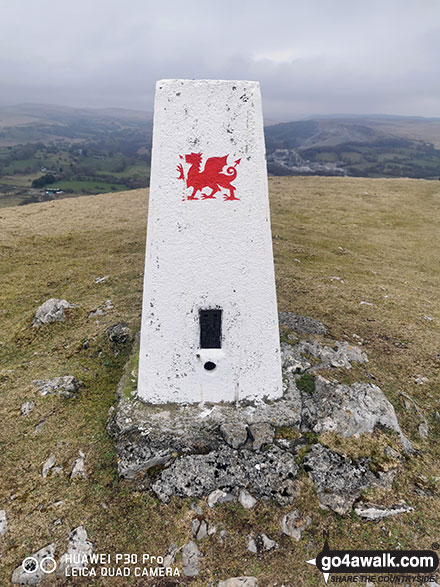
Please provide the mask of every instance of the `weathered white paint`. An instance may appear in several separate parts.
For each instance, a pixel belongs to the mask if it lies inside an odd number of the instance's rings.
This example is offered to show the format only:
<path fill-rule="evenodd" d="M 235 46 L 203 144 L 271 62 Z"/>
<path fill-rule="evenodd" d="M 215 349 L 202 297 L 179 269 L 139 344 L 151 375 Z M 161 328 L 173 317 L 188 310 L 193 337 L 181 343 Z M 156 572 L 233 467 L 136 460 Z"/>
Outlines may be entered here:
<path fill-rule="evenodd" d="M 156 87 L 152 163 L 141 337 L 138 395 L 142 400 L 153 403 L 214 402 L 279 397 L 282 393 L 279 337 L 270 222 L 260 89 L 257 81 L 161 80 Z M 202 199 L 199 191 L 196 200 L 188 200 L 193 188 L 187 188 L 176 168 L 180 163 L 186 175 L 190 166 L 180 157 L 191 153 L 203 153 L 201 172 L 208 157 L 228 156 L 227 164 L 236 168 L 238 177 L 232 182 L 237 200 L 225 201 L 228 190 L 219 191 L 213 199 Z M 200 349 L 199 309 L 222 308 L 222 343 L 220 349 Z M 215 363 L 216 369 L 208 372 L 203 365 L 208 361 Z M 207 187 L 204 192 L 209 195 L 212 191 Z"/>

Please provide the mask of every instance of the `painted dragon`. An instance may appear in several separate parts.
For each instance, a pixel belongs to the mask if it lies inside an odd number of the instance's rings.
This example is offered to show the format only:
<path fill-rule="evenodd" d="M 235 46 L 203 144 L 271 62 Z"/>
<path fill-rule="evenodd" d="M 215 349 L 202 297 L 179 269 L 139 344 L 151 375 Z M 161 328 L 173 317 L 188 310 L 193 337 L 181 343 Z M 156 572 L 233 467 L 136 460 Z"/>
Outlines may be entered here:
<path fill-rule="evenodd" d="M 239 200 L 235 195 L 236 188 L 231 184 L 237 176 L 237 171 L 236 166 L 240 163 L 241 159 L 236 160 L 233 166 L 229 166 L 224 172 L 223 170 L 227 164 L 227 160 L 228 156 L 208 158 L 204 166 L 203 172 L 201 169 L 202 153 L 192 153 L 180 157 L 190 164 L 186 177 L 184 172 L 183 165 L 179 164 L 177 168 L 179 175 L 178 179 L 184 180 L 188 188 L 192 187 L 192 193 L 186 198 L 189 200 L 198 200 L 196 194 L 200 191 L 202 200 L 209 199 L 216 199 L 215 194 L 222 190 L 229 191 L 229 195 L 225 194 L 224 201 Z M 209 195 L 201 191 L 208 187 L 211 191 Z"/>

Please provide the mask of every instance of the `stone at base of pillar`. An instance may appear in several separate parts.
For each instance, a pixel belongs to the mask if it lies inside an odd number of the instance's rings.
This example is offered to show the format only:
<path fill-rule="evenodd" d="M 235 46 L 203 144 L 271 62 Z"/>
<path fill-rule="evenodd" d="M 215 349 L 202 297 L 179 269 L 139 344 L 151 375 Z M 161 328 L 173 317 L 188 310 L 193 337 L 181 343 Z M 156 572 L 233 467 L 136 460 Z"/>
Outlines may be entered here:
<path fill-rule="evenodd" d="M 360 381 L 349 385 L 321 376 L 331 370 L 351 369 L 352 363 L 365 364 L 369 359 L 362 349 L 347 342 L 331 340 L 324 326 L 316 320 L 282 312 L 280 316 L 282 341 L 283 395 L 279 399 L 254 402 L 203 404 L 148 404 L 136 397 L 134 353 L 118 389 L 119 402 L 111 411 L 108 429 L 116 444 L 119 477 L 131 479 L 136 489 L 150 491 L 163 502 L 173 497 L 208 498 L 208 504 L 239 499 L 244 490 L 257 500 L 272 499 L 282 505 L 291 504 L 298 495 L 298 476 L 307 472 L 315 485 L 321 506 L 330 508 L 340 514 L 348 514 L 360 498 L 363 490 L 370 486 L 389 488 L 401 462 L 401 450 L 408 454 L 413 450 L 411 443 L 403 434 L 392 405 L 377 385 Z M 337 448 L 344 445 L 343 438 L 366 436 L 363 447 L 371 456 L 353 459 L 331 447 L 332 437 Z M 369 466 L 384 449 L 384 467 Z"/>
<path fill-rule="evenodd" d="M 109 431 L 116 441 L 119 458 L 118 467 L 120 477 L 135 479 L 145 490 L 148 486 L 161 499 L 166 501 L 173 495 L 184 497 L 201 497 L 219 488 L 234 493 L 245 487 L 258 498 L 273 498 L 281 503 L 290 503 L 295 495 L 295 480 L 298 470 L 291 454 L 284 450 L 298 436 L 299 416 L 298 391 L 293 383 L 292 390 L 286 389 L 284 396 L 278 400 L 245 405 L 221 404 L 199 406 L 174 404 L 159 406 L 145 403 L 139 400 L 122 397 L 110 420 Z M 275 431 L 280 428 L 291 429 L 291 439 L 274 439 Z"/>

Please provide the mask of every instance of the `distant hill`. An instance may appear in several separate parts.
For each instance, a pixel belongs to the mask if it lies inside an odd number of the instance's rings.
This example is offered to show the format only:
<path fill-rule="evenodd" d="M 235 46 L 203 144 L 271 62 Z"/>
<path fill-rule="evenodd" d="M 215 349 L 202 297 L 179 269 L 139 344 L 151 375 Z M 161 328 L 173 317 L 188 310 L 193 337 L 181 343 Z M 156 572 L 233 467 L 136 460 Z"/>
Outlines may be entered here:
<path fill-rule="evenodd" d="M 8 146 L 36 142 L 47 143 L 69 140 L 92 140 L 109 133 L 113 134 L 130 130 L 136 132 L 142 130 L 144 138 L 151 139 L 152 119 L 152 112 L 148 112 L 117 108 L 105 108 L 101 109 L 89 108 L 74 108 L 65 106 L 27 103 L 11 106 L 0 107 L 0 146 Z"/>
<path fill-rule="evenodd" d="M 381 116 L 323 117 L 300 121 L 276 124 L 265 128 L 269 172 L 278 175 L 303 174 L 337 175 L 347 175 L 373 177 L 420 177 L 434 179 L 440 179 L 440 119 L 426 119 L 422 117 Z"/>
<path fill-rule="evenodd" d="M 37 104 L 22 104 L 14 106 L 0 107 L 0 207 L 63 197 L 69 195 L 103 193 L 147 186 L 149 182 L 149 166 L 152 130 L 152 113 L 118 108 L 93 109 Z"/>

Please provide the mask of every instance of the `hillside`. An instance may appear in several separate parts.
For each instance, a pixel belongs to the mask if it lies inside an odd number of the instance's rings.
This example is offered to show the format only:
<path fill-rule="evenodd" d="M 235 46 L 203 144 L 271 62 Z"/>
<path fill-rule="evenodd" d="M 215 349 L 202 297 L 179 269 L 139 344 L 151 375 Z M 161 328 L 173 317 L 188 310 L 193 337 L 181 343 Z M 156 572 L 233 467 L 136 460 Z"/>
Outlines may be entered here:
<path fill-rule="evenodd" d="M 113 108 L 99 109 L 78 109 L 53 105 L 23 104 L 18 106 L 0 107 L 0 207 L 42 201 L 72 195 L 101 193 L 148 186 L 149 181 L 149 163 L 152 126 L 152 113 Z M 32 183 L 42 179 L 42 186 Z M 51 181 L 45 181 L 48 174 Z"/>
<path fill-rule="evenodd" d="M 368 455 L 381 472 L 390 462 L 383 459 L 384 446 L 398 454 L 399 470 L 390 490 L 368 489 L 367 498 L 390 505 L 404 500 L 414 511 L 375 522 L 363 520 L 355 512 L 342 516 L 320 508 L 315 489 L 306 471 L 300 467 L 298 496 L 293 505 L 312 519 L 298 542 L 280 533 L 281 518 L 292 508 L 262 501 L 248 511 L 235 501 L 208 508 L 205 499 L 196 500 L 206 519 L 217 527 L 217 533 L 201 542 L 200 574 L 190 584 L 199 587 L 238 575 L 258 576 L 261 587 L 305 587 L 324 584 L 320 572 L 306 563 L 322 549 L 322 531 L 329 531 L 332 545 L 347 548 L 428 548 L 439 539 L 440 419 L 439 391 L 440 277 L 437 249 L 431 245 L 439 240 L 440 183 L 419 180 L 301 177 L 269 179 L 277 291 L 279 309 L 317 318 L 327 326 L 332 337 L 361 347 L 370 360 L 367 364 L 322 372 L 326 377 L 350 384 L 357 380 L 378 384 L 394 407 L 403 431 L 418 451 L 405 457 L 396 437 L 383 431 L 343 440 L 330 433 L 306 437 L 299 456 L 307 453 L 316 438 L 326 446 L 354 459 Z M 8 585 L 13 570 L 28 555 L 50 542 L 56 543 L 56 557 L 65 552 L 70 530 L 83 524 L 96 553 L 164 554 L 175 540 L 179 548 L 193 537 L 189 526 L 195 515 L 193 500 L 175 498 L 165 504 L 126 480 L 118 480 L 115 448 L 106 429 L 109 408 L 114 405 L 116 388 L 129 352 L 129 345 L 116 346 L 108 339 L 107 327 L 124 321 L 135 335 L 140 323 L 148 190 L 136 190 L 4 208 L 0 214 L 0 273 L 4 277 L 1 291 L 0 382 L 2 427 L 0 434 L 0 507 L 8 516 L 8 530 L 0 539 L 0 585 Z M 66 321 L 35 328 L 30 327 L 37 307 L 49 298 L 63 298 L 78 306 L 68 311 Z M 74 375 L 85 384 L 73 398 L 40 394 L 31 381 L 67 375 Z M 257 556 L 247 550 L 249 533 L 264 532 L 279 543 L 279 547 Z M 173 581 L 113 578 L 111 585 L 174 585 Z M 84 453 L 87 478 L 70 479 L 70 470 L 80 450 Z M 42 478 L 42 467 L 53 453 L 60 469 Z M 79 579 L 73 584 L 106 585 L 110 579 Z M 71 585 L 71 580 L 48 578 L 43 585 Z M 25 417 L 21 411 L 22 403 L 34 401 L 33 410 Z"/>
<path fill-rule="evenodd" d="M 404 177 L 440 179 L 440 119 L 431 119 L 389 116 L 374 117 L 358 116 L 356 117 L 326 117 L 274 125 L 266 128 L 266 144 L 268 156 L 268 170 L 275 175 L 304 174 L 365 176 L 370 177 Z"/>

